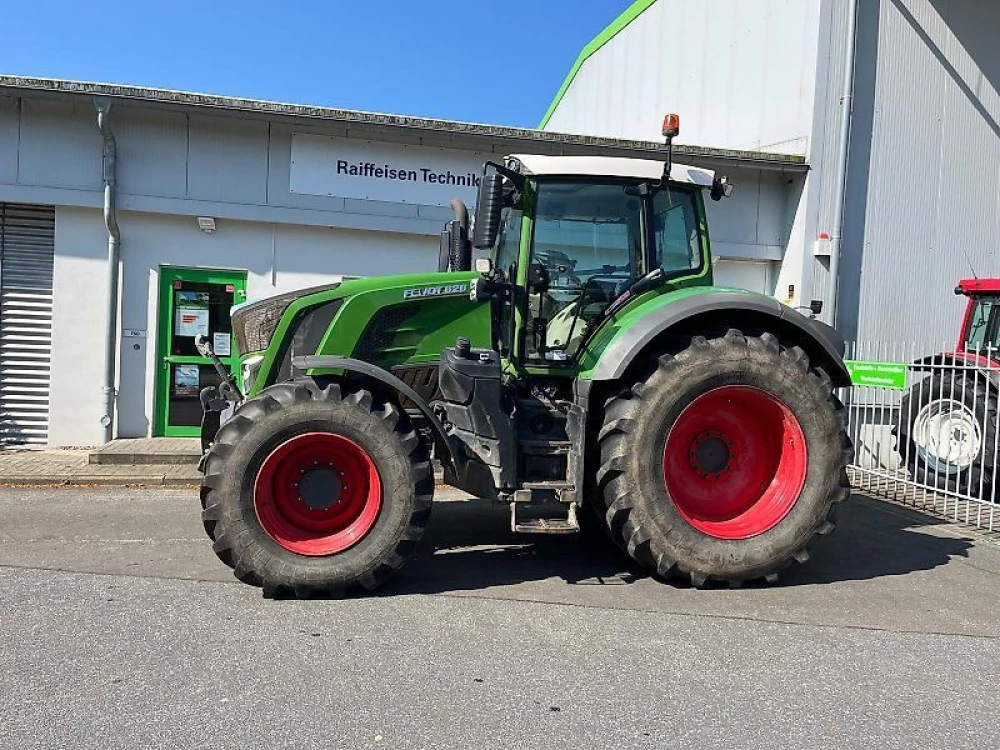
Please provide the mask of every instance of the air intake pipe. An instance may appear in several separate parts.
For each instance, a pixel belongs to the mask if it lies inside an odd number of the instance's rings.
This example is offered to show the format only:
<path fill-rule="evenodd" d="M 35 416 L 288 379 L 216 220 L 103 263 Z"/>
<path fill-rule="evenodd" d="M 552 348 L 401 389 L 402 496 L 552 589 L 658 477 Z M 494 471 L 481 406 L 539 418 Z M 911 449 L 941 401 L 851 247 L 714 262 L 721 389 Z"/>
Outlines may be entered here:
<path fill-rule="evenodd" d="M 460 199 L 454 199 L 449 202 L 456 218 L 447 223 L 442 232 L 438 265 L 438 272 L 455 271 L 470 271 L 472 266 L 472 248 L 468 234 L 469 213 L 466 205 Z"/>

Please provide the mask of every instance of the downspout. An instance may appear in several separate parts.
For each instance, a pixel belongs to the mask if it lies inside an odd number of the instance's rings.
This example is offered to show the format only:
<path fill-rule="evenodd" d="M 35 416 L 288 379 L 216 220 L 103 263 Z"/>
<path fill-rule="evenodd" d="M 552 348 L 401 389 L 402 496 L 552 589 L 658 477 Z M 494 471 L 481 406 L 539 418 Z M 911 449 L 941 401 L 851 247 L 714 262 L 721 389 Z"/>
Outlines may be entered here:
<path fill-rule="evenodd" d="M 850 137 L 853 107 L 853 94 L 857 25 L 857 0 L 848 0 L 847 34 L 842 86 L 840 129 L 837 162 L 837 175 L 834 217 L 830 235 L 829 291 L 828 295 L 829 301 L 828 312 L 830 323 L 836 327 L 839 292 L 839 270 L 843 230 L 850 149 Z"/>
<path fill-rule="evenodd" d="M 103 212 L 108 234 L 107 284 L 108 295 L 107 300 L 105 335 L 105 361 L 102 391 L 102 415 L 100 420 L 103 428 L 103 442 L 110 442 L 114 435 L 114 417 L 116 390 L 116 371 L 118 331 L 119 283 L 120 249 L 121 239 L 116 213 L 116 170 L 117 152 L 115 139 L 110 127 L 109 117 L 111 102 L 106 97 L 95 98 L 95 105 L 98 114 L 97 123 L 103 139 Z"/>

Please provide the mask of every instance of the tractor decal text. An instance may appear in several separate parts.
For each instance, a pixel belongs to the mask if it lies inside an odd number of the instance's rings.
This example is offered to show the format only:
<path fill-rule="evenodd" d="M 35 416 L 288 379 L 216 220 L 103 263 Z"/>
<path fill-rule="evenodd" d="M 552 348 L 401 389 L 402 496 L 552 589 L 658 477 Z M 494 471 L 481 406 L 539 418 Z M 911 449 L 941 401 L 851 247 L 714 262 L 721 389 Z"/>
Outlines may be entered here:
<path fill-rule="evenodd" d="M 467 281 L 462 283 L 434 287 L 414 288 L 404 290 L 403 295 L 404 299 L 460 294 L 468 293 L 471 287 Z"/>

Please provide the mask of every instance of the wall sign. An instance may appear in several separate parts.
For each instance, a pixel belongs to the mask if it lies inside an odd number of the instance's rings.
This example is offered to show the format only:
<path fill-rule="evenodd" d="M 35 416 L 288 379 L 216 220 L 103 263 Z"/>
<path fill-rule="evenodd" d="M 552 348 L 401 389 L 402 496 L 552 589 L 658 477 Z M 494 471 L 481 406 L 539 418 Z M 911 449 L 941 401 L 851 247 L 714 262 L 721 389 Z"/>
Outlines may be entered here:
<path fill-rule="evenodd" d="M 474 204 L 484 161 L 495 156 L 449 149 L 384 143 L 296 133 L 292 137 L 290 187 L 291 193 L 445 206 L 454 198 L 459 198 L 469 205 Z"/>
<path fill-rule="evenodd" d="M 881 387 L 893 389 L 905 389 L 906 385 L 908 366 L 903 363 L 860 361 L 844 361 L 850 374 L 853 386 L 862 386 Z"/>

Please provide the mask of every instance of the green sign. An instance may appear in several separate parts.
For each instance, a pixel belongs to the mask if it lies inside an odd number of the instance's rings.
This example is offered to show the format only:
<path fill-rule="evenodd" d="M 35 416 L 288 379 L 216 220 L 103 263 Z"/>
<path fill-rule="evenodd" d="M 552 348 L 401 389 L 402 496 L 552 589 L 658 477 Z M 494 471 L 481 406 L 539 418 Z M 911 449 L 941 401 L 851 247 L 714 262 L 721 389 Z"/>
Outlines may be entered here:
<path fill-rule="evenodd" d="M 905 389 L 908 366 L 903 363 L 864 361 L 844 361 L 850 373 L 853 385 L 899 389 Z"/>

